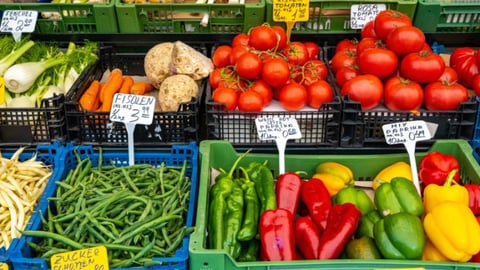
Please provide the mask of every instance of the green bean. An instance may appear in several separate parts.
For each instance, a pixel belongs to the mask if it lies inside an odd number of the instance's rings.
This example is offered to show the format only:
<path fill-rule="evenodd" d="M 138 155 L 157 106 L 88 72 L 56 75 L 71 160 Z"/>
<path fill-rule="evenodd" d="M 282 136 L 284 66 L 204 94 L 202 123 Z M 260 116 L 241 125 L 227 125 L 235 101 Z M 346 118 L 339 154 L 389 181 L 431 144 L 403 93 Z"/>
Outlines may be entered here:
<path fill-rule="evenodd" d="M 107 241 L 102 235 L 89 225 L 87 224 L 86 226 L 86 230 L 97 239 L 101 242 L 107 242 Z"/>
<path fill-rule="evenodd" d="M 44 231 L 34 230 L 26 230 L 22 232 L 23 235 L 28 236 L 36 237 L 51 238 L 66 245 L 76 249 L 81 249 L 85 246 L 64 236 L 56 233 Z"/>
<path fill-rule="evenodd" d="M 134 261 L 140 258 L 150 251 L 153 247 L 155 242 L 154 240 L 147 245 L 139 252 L 136 255 L 122 263 L 116 265 L 112 265 L 113 268 L 118 267 L 128 267 L 132 265 Z"/>
<path fill-rule="evenodd" d="M 141 226 L 137 227 L 132 230 L 126 232 L 122 232 L 121 236 L 113 242 L 116 243 L 121 243 L 127 239 L 144 230 L 150 228 L 156 228 L 170 220 L 177 219 L 181 219 L 182 217 L 178 215 L 169 215 L 165 216 L 161 216 Z"/>

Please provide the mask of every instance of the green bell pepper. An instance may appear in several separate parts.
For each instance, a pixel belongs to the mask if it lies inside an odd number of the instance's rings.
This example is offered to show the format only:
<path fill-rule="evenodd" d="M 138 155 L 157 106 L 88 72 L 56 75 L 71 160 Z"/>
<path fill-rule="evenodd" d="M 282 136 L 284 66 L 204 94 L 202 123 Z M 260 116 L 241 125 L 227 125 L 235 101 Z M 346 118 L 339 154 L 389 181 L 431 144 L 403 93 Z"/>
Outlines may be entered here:
<path fill-rule="evenodd" d="M 424 207 L 421 196 L 418 193 L 412 181 L 401 177 L 393 178 L 390 183 L 382 183 L 375 191 L 374 198 L 374 202 L 380 214 L 384 216 L 401 212 L 406 212 L 420 217 L 424 211 Z"/>
<path fill-rule="evenodd" d="M 339 191 L 333 198 L 335 204 L 341 204 L 349 202 L 355 205 L 361 211 L 363 215 L 375 209 L 375 206 L 372 200 L 368 195 L 365 190 L 358 188 L 353 187 L 355 186 L 346 186 Z"/>
<path fill-rule="evenodd" d="M 374 237 L 373 234 L 373 230 L 375 223 L 379 221 L 382 218 L 380 214 L 375 210 L 371 210 L 371 211 L 363 215 L 362 216 L 359 222 L 355 235 L 358 238 L 365 236 L 372 238 Z"/>
<path fill-rule="evenodd" d="M 384 258 L 389 259 L 420 259 L 422 255 L 426 240 L 423 228 L 422 222 L 418 216 L 405 212 L 399 212 L 399 213 L 388 215 L 374 224 L 374 238 L 377 246 Z"/>

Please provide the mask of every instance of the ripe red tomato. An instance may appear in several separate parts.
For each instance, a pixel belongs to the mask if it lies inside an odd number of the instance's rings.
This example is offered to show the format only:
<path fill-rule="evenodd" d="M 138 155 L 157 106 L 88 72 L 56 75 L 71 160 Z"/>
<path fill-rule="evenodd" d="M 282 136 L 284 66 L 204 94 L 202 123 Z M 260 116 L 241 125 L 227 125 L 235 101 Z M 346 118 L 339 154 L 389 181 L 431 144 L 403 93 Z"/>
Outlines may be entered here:
<path fill-rule="evenodd" d="M 343 96 L 347 95 L 351 100 L 356 101 L 360 103 L 363 110 L 369 110 L 377 107 L 380 103 L 383 97 L 383 84 L 381 80 L 377 77 L 373 75 L 369 74 L 363 74 L 355 77 L 346 82 L 341 89 L 341 95 Z"/>
<path fill-rule="evenodd" d="M 438 80 L 442 82 L 448 82 L 450 83 L 458 81 L 458 76 L 456 72 L 453 68 L 449 66 L 445 66 L 444 71 Z"/>
<path fill-rule="evenodd" d="M 247 90 L 242 92 L 241 92 L 238 99 L 238 108 L 240 111 L 251 112 L 258 112 L 263 110 L 263 97 L 259 93 L 252 90 Z"/>
<path fill-rule="evenodd" d="M 287 58 L 288 63 L 295 65 L 303 65 L 309 58 L 307 49 L 303 43 L 297 41 L 293 41 L 288 44 L 282 51 L 282 52 Z"/>
<path fill-rule="evenodd" d="M 392 51 L 388 49 L 384 48 L 374 48 L 363 51 L 357 58 L 357 64 L 359 68 L 360 73 L 371 74 L 376 76 L 382 79 L 391 76 L 397 70 L 398 64 L 398 58 L 396 54 Z"/>
<path fill-rule="evenodd" d="M 260 79 L 257 79 L 250 85 L 248 89 L 252 90 L 258 93 L 262 96 L 263 100 L 263 107 L 268 106 L 271 102 L 273 98 L 273 91 L 271 86 L 264 81 Z"/>
<path fill-rule="evenodd" d="M 243 46 L 233 46 L 230 55 L 230 63 L 231 65 L 235 65 L 236 62 L 239 57 L 243 54 L 249 51 L 247 47 Z"/>
<path fill-rule="evenodd" d="M 237 91 L 231 88 L 221 87 L 219 87 L 214 90 L 212 94 L 212 98 L 215 103 L 224 104 L 227 111 L 233 111 L 236 109 L 238 101 L 238 95 Z"/>
<path fill-rule="evenodd" d="M 374 20 L 367 22 L 361 30 L 361 32 L 360 34 L 362 39 L 364 38 L 371 37 L 376 38 L 376 35 L 374 29 Z"/>
<path fill-rule="evenodd" d="M 234 36 L 232 40 L 231 47 L 238 46 L 238 45 L 243 46 L 248 46 L 249 39 L 249 35 L 246 33 L 239 33 Z"/>
<path fill-rule="evenodd" d="M 337 52 L 339 53 L 335 53 L 331 59 L 330 64 L 331 70 L 332 68 L 333 73 L 335 73 L 342 67 L 346 67 L 344 66 L 350 67 L 354 66 L 356 64 L 357 56 L 356 52 L 352 50 L 344 50 Z"/>
<path fill-rule="evenodd" d="M 356 67 L 343 67 L 339 69 L 335 75 L 336 83 L 339 88 L 342 88 L 345 82 L 359 75 L 360 73 Z"/>
<path fill-rule="evenodd" d="M 235 70 L 240 77 L 251 80 L 256 78 L 260 75 L 262 67 L 262 62 L 259 56 L 256 54 L 252 52 L 247 52 L 243 54 L 237 59 L 237 60 L 235 64 Z"/>
<path fill-rule="evenodd" d="M 311 84 L 317 81 L 322 80 L 326 80 L 328 75 L 328 70 L 326 65 L 323 61 L 316 59 L 318 60 L 310 60 L 306 62 L 301 70 L 301 79 L 298 81 L 306 87 Z"/>
<path fill-rule="evenodd" d="M 332 101 L 334 97 L 334 91 L 330 83 L 324 80 L 320 80 L 311 84 L 306 88 L 307 90 L 307 105 L 311 107 L 316 109 L 320 108 L 323 104 L 328 103 Z"/>
<path fill-rule="evenodd" d="M 261 76 L 264 81 L 273 87 L 279 87 L 284 85 L 290 78 L 290 69 L 288 63 L 284 60 L 280 58 L 272 58 L 264 62 L 261 72 Z"/>
<path fill-rule="evenodd" d="M 480 97 L 480 74 L 478 74 L 474 76 L 473 83 L 473 87 L 472 87 L 475 94 Z"/>
<path fill-rule="evenodd" d="M 357 51 L 357 55 L 359 55 L 364 51 L 368 49 L 377 48 L 384 48 L 385 46 L 382 41 L 376 38 L 372 37 L 365 37 L 367 38 L 362 38 L 358 43 L 356 53 Z"/>
<path fill-rule="evenodd" d="M 401 76 L 414 81 L 421 83 L 428 83 L 433 82 L 438 80 L 442 74 L 445 68 L 445 63 L 443 59 L 440 55 L 431 52 L 425 51 L 419 51 L 421 52 L 407 54 L 402 60 L 400 64 L 400 72 Z"/>
<path fill-rule="evenodd" d="M 425 102 L 425 107 L 430 110 L 440 111 L 447 110 L 457 110 L 460 103 L 464 102 L 468 100 L 468 90 L 462 85 L 458 83 L 445 83 L 436 81 L 430 83 L 424 88 Z"/>
<path fill-rule="evenodd" d="M 277 40 L 278 40 L 276 32 L 269 26 L 265 25 L 259 25 L 252 28 L 249 35 L 249 46 L 250 46 L 258 50 L 269 50 L 274 48 L 277 44 Z"/>
<path fill-rule="evenodd" d="M 272 26 L 272 30 L 276 33 L 277 37 L 277 43 L 278 41 L 277 49 L 281 50 L 287 46 L 287 37 L 285 29 L 283 27 L 275 25 L 276 26 Z"/>
<path fill-rule="evenodd" d="M 403 79 L 399 77 L 393 77 L 388 79 L 384 87 L 384 103 L 387 108 L 393 111 L 409 111 L 418 109 L 423 103 L 423 99 L 424 95 L 422 87 L 419 83 L 407 79 Z"/>
<path fill-rule="evenodd" d="M 222 87 L 235 88 L 234 86 L 237 85 L 238 79 L 232 68 L 228 67 L 223 67 L 221 68 L 216 68 L 211 72 L 209 76 L 209 80 L 210 86 L 214 89 L 218 87 Z"/>
<path fill-rule="evenodd" d="M 224 67 L 228 65 L 230 65 L 230 56 L 232 49 L 232 47 L 228 45 L 219 45 L 214 51 L 212 55 L 212 61 L 215 67 Z"/>
<path fill-rule="evenodd" d="M 412 25 L 412 21 L 410 17 L 404 13 L 395 10 L 387 9 L 381 11 L 375 16 L 373 25 L 376 36 L 381 40 L 386 41 L 388 34 L 394 29 L 401 26 L 408 25 Z"/>
<path fill-rule="evenodd" d="M 396 28 L 392 30 L 386 39 L 386 47 L 394 52 L 399 56 L 402 56 L 411 53 L 417 52 L 421 50 L 424 46 L 426 38 L 422 30 L 414 26 L 410 25 L 404 25 Z"/>
<path fill-rule="evenodd" d="M 457 72 L 460 83 L 469 88 L 472 88 L 473 84 L 473 80 L 474 76 L 480 73 L 480 61 L 477 60 L 479 54 L 477 50 L 470 47 L 462 47 L 453 49 L 450 59 L 450 65 Z"/>
<path fill-rule="evenodd" d="M 337 53 L 344 50 L 347 50 L 355 52 L 357 47 L 358 41 L 355 39 L 343 39 L 337 43 L 335 49 L 335 53 Z"/>
<path fill-rule="evenodd" d="M 315 59 L 319 59 L 320 51 L 320 47 L 317 43 L 309 41 L 303 43 L 307 50 L 308 54 L 308 59 L 311 60 Z"/>
<path fill-rule="evenodd" d="M 307 91 L 304 86 L 298 83 L 294 82 L 290 82 L 279 89 L 278 98 L 283 108 L 289 111 L 297 111 L 304 107 L 307 101 Z"/>

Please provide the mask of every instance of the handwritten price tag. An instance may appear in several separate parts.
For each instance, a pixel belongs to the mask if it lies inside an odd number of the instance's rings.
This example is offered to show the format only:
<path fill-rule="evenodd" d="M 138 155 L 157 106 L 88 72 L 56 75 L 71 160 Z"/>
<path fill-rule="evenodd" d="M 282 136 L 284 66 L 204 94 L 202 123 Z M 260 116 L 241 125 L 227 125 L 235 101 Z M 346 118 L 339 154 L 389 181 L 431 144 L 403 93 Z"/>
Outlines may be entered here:
<path fill-rule="evenodd" d="M 0 32 L 12 32 L 14 39 L 18 42 L 21 38 L 21 33 L 30 33 L 34 31 L 38 16 L 38 11 L 32 10 L 7 10 L 4 11 L 0 26 Z"/>
<path fill-rule="evenodd" d="M 109 270 L 107 250 L 106 250 L 105 246 L 92 247 L 94 248 L 81 249 L 73 251 L 61 253 L 56 254 L 52 256 L 50 261 L 52 270 L 68 269 L 87 270 Z"/>
<path fill-rule="evenodd" d="M 413 121 L 409 121 L 387 124 L 382 126 L 383 131 L 387 144 L 403 144 L 409 142 L 413 142 L 431 139 L 430 132 L 426 122 L 421 120 L 417 120 Z"/>
<path fill-rule="evenodd" d="M 273 0 L 273 21 L 289 22 L 304 21 L 308 21 L 309 17 L 309 0 Z"/>
<path fill-rule="evenodd" d="M 350 25 L 352 29 L 362 29 L 366 23 L 373 20 L 377 14 L 381 11 L 386 9 L 386 4 L 355 4 L 351 6 L 350 13 Z"/>
<path fill-rule="evenodd" d="M 7 264 L 5 263 L 0 263 L 0 270 L 8 270 L 9 269 Z"/>
<path fill-rule="evenodd" d="M 128 94 L 124 94 L 116 93 L 113 98 L 113 103 L 110 112 L 110 120 L 116 122 L 131 123 L 147 125 L 151 124 L 153 120 L 154 109 L 155 105 L 155 98 L 151 96 L 144 96 Z"/>
<path fill-rule="evenodd" d="M 257 133 L 260 140 L 265 140 L 288 139 L 297 139 L 301 138 L 301 132 L 299 128 L 298 124 L 295 118 L 291 117 L 263 117 L 261 118 L 256 118 L 255 121 L 257 129 Z"/>

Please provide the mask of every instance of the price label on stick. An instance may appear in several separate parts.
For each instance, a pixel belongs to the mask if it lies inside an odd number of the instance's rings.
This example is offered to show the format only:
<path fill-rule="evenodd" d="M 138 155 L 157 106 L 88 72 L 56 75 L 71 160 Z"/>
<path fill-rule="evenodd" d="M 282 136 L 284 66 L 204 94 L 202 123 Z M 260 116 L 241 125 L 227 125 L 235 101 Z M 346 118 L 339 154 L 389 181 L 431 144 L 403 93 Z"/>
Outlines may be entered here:
<path fill-rule="evenodd" d="M 383 131 L 385 139 L 388 144 L 404 144 L 405 147 L 409 156 L 410 165 L 414 184 L 419 194 L 420 194 L 420 188 L 416 165 L 415 152 L 416 142 L 431 139 L 430 131 L 426 122 L 421 120 L 416 120 L 414 121 L 398 122 L 396 123 L 386 124 L 382 126 Z"/>
<path fill-rule="evenodd" d="M 355 4 L 351 6 L 350 13 L 350 25 L 351 29 L 362 29 L 368 21 L 372 21 L 379 12 L 386 9 L 386 4 Z"/>
<path fill-rule="evenodd" d="M 273 0 L 273 20 L 277 22 L 285 22 L 287 27 L 286 32 L 287 37 L 287 41 L 290 41 L 291 32 L 296 21 L 309 21 L 309 0 Z"/>
<path fill-rule="evenodd" d="M 114 122 L 121 122 L 125 124 L 127 132 L 128 142 L 129 165 L 134 165 L 134 154 L 133 150 L 134 146 L 134 130 L 136 124 L 149 125 L 152 123 L 153 119 L 155 104 L 155 98 L 151 96 L 146 96 L 127 94 L 116 93 L 113 98 L 113 103 L 110 112 L 110 120 Z"/>
<path fill-rule="evenodd" d="M 22 33 L 29 33 L 34 32 L 38 16 L 38 11 L 32 10 L 5 10 L 3 14 L 0 26 L 0 32 L 10 32 L 13 36 L 16 41 L 20 41 Z"/>
<path fill-rule="evenodd" d="M 302 136 L 297 122 L 295 118 L 291 117 L 284 117 L 279 116 L 275 117 L 266 117 L 256 118 L 255 120 L 257 131 L 258 136 L 260 140 L 270 141 L 273 140 L 275 141 L 279 154 L 279 173 L 282 174 L 285 172 L 284 157 L 285 150 L 287 141 L 290 139 L 300 139 Z"/>
<path fill-rule="evenodd" d="M 108 270 L 109 268 L 107 251 L 105 246 L 97 246 L 97 247 L 75 250 L 73 251 L 60 253 L 52 255 L 50 261 L 52 270 L 57 269 L 67 269 L 90 270 Z"/>

